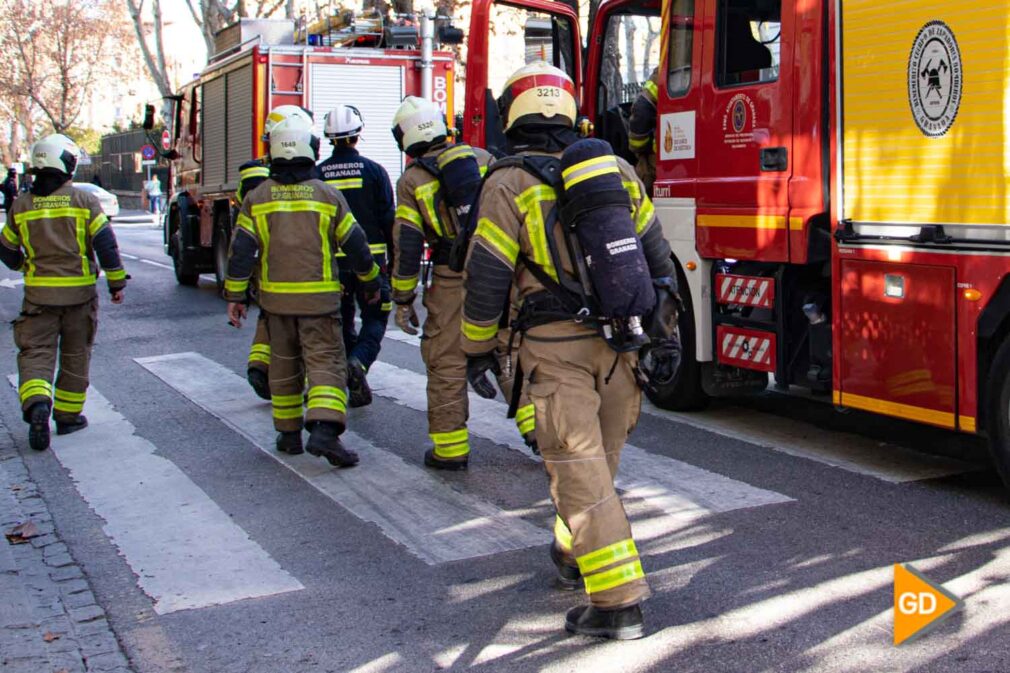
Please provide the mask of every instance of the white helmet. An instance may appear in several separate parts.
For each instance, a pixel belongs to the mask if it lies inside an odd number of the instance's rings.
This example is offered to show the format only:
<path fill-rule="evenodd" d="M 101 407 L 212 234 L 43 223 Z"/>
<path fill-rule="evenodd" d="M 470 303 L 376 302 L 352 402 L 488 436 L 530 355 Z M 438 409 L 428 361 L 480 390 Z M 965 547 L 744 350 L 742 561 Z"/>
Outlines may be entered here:
<path fill-rule="evenodd" d="M 311 121 L 301 116 L 293 115 L 275 124 L 271 131 L 270 154 L 271 161 L 282 160 L 309 159 L 314 163 L 319 158 L 319 138 L 313 134 Z"/>
<path fill-rule="evenodd" d="M 363 120 L 360 112 L 356 107 L 348 105 L 338 105 L 326 114 L 324 126 L 324 135 L 331 139 L 344 139 L 356 137 L 360 134 L 363 128 Z"/>
<path fill-rule="evenodd" d="M 276 128 L 279 123 L 289 118 L 296 118 L 307 123 L 310 129 L 315 121 L 311 112 L 297 105 L 282 105 L 272 109 L 264 122 L 264 130 L 262 138 L 263 142 L 269 142 L 272 131 Z"/>
<path fill-rule="evenodd" d="M 433 145 L 445 139 L 448 133 L 443 114 L 439 107 L 432 102 L 415 96 L 407 96 L 394 115 L 392 132 L 401 150 L 413 157 L 421 155 Z"/>
<path fill-rule="evenodd" d="M 50 168 L 72 175 L 75 173 L 81 151 L 78 145 L 67 136 L 60 134 L 52 134 L 36 142 L 31 148 L 31 166 L 34 171 Z"/>

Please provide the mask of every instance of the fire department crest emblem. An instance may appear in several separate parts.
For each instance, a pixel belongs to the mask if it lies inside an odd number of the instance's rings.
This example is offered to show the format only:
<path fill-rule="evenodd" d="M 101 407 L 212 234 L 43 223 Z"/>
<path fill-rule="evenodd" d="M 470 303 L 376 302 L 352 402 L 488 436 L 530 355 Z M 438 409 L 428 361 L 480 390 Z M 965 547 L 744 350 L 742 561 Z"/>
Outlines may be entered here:
<path fill-rule="evenodd" d="M 908 64 L 908 96 L 914 120 L 924 135 L 935 138 L 945 135 L 954 124 L 961 100 L 963 85 L 962 61 L 957 41 L 949 26 L 942 21 L 935 20 L 922 27 L 914 41 Z"/>

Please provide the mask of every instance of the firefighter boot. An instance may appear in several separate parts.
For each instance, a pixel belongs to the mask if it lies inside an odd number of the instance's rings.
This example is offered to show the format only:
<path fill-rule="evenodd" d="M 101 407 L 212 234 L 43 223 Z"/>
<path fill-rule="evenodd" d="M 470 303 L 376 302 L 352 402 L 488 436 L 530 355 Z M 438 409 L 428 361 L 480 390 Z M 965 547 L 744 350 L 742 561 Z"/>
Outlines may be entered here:
<path fill-rule="evenodd" d="M 567 613 L 565 627 L 567 631 L 574 634 L 618 640 L 631 640 L 641 638 L 645 635 L 643 616 L 639 605 L 636 604 L 613 610 L 605 610 L 592 606 L 582 606 L 572 609 Z"/>
<path fill-rule="evenodd" d="M 278 452 L 285 453 L 289 455 L 298 455 L 304 452 L 301 435 L 301 431 L 291 431 L 289 432 L 279 432 L 276 439 L 276 448 Z"/>
<path fill-rule="evenodd" d="M 363 407 L 372 403 L 372 393 L 369 387 L 366 377 L 366 371 L 364 366 L 356 357 L 349 357 L 347 361 L 348 369 L 348 379 L 349 403 L 350 407 L 355 408 Z"/>
<path fill-rule="evenodd" d="M 31 448 L 37 451 L 43 451 L 49 448 L 50 444 L 50 408 L 48 403 L 42 402 L 38 402 L 31 406 L 25 415 L 27 420 L 30 425 L 29 430 L 29 444 Z"/>
<path fill-rule="evenodd" d="M 355 452 L 345 448 L 342 444 L 339 437 L 341 427 L 336 423 L 321 421 L 317 421 L 311 430 L 308 442 L 305 448 L 310 455 L 324 457 L 330 464 L 340 468 L 355 466 L 359 461 L 359 457 Z"/>
<path fill-rule="evenodd" d="M 532 452 L 535 455 L 540 455 L 540 452 L 535 433 L 535 431 L 531 431 L 522 435 L 523 441 Z"/>
<path fill-rule="evenodd" d="M 441 458 L 436 456 L 433 449 L 428 449 L 424 456 L 424 462 L 425 466 L 435 469 L 451 471 L 468 470 L 468 454 L 461 459 L 455 459 L 451 460 Z"/>
<path fill-rule="evenodd" d="M 56 420 L 56 434 L 61 436 L 73 433 L 88 427 L 88 420 L 84 415 L 79 414 L 71 421 L 64 421 Z"/>
<path fill-rule="evenodd" d="M 261 398 L 267 400 L 271 400 L 271 393 L 267 373 L 260 369 L 250 367 L 247 371 L 247 380 L 257 395 Z"/>
<path fill-rule="evenodd" d="M 552 542 L 550 549 L 550 557 L 557 569 L 556 588 L 567 591 L 575 590 L 579 587 L 581 580 L 581 573 L 577 565 L 573 565 L 565 559 L 565 555 L 556 542 Z"/>

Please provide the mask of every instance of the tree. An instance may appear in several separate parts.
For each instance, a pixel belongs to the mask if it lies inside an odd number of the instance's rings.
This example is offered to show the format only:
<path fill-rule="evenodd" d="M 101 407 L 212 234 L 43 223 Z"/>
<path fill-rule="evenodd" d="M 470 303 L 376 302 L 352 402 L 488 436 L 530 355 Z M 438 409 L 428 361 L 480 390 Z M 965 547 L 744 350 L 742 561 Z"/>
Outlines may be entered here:
<path fill-rule="evenodd" d="M 113 0 L 54 0 L 43 2 L 28 0 L 0 0 L 0 44 L 8 58 L 5 68 L 0 69 L 0 96 L 26 98 L 32 101 L 55 131 L 62 133 L 77 121 L 84 103 L 98 78 L 116 69 L 119 59 L 109 57 L 108 52 L 121 46 L 123 39 L 121 15 Z"/>
<path fill-rule="evenodd" d="M 185 0 L 193 20 L 201 31 L 209 55 L 215 53 L 215 34 L 225 27 L 237 21 L 241 18 L 258 17 L 268 18 L 274 16 L 283 8 L 283 17 L 290 19 L 295 19 L 295 0 L 226 0 Z"/>
<path fill-rule="evenodd" d="M 162 96 L 171 96 L 173 88 L 169 76 L 166 62 L 163 33 L 163 22 L 160 0 L 152 0 L 151 6 L 152 22 L 150 32 L 145 21 L 145 8 L 146 0 L 125 0 L 129 12 L 132 19 L 138 45 L 144 58 L 147 70 Z M 148 40 L 148 32 L 152 33 L 153 47 Z"/>

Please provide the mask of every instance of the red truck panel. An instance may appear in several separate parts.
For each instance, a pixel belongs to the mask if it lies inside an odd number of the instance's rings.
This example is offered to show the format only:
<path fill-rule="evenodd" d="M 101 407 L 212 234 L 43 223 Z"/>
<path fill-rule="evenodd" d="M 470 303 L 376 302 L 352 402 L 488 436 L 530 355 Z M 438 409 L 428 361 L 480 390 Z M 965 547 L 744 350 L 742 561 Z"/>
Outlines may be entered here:
<path fill-rule="evenodd" d="M 718 359 L 719 363 L 746 369 L 768 372 L 774 372 L 776 367 L 776 335 L 770 332 L 720 325 L 717 330 Z"/>

